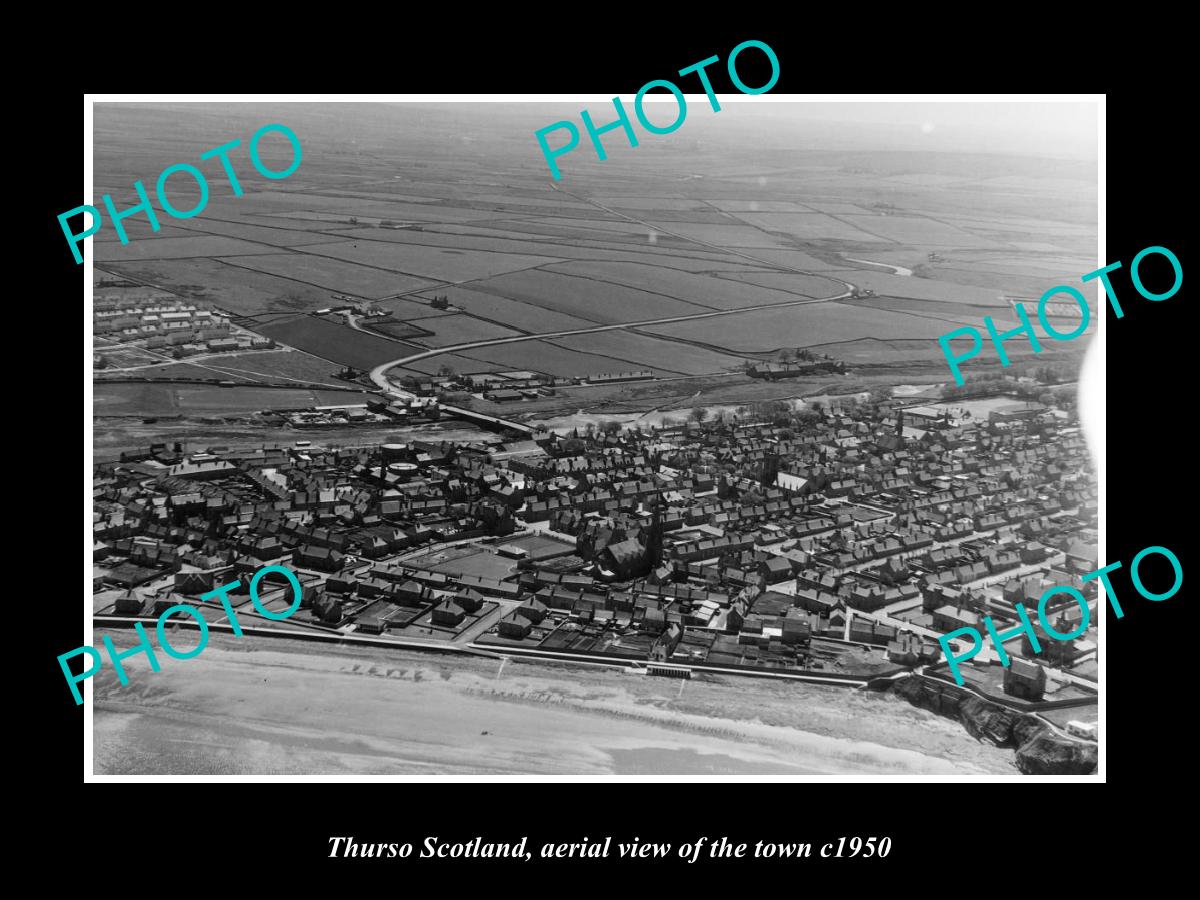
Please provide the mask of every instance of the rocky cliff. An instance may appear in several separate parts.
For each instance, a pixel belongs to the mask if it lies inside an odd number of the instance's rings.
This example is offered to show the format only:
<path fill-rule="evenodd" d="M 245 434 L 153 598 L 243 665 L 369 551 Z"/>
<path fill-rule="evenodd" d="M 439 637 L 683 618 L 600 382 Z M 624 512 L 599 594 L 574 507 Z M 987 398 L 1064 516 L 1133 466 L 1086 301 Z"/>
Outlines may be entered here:
<path fill-rule="evenodd" d="M 914 676 L 891 681 L 881 679 L 869 684 L 870 689 L 891 691 L 919 707 L 958 720 L 972 736 L 1000 747 L 1015 748 L 1017 768 L 1024 774 L 1091 774 L 1096 771 L 1098 747 L 1092 743 L 1076 741 L 1061 736 L 1035 716 L 1019 712 L 975 696 L 954 686 Z"/>

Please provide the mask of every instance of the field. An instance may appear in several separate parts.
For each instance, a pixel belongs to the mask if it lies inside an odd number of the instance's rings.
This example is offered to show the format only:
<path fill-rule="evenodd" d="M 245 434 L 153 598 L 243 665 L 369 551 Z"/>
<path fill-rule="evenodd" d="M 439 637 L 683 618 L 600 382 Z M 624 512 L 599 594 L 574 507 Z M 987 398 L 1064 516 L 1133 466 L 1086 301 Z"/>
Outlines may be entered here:
<path fill-rule="evenodd" d="M 861 307 L 851 309 L 839 303 L 831 303 L 770 310 L 749 311 L 741 315 L 726 318 L 720 334 L 713 337 L 711 324 L 705 321 L 646 327 L 645 331 L 698 340 L 708 337 L 713 343 L 730 350 L 747 352 L 812 346 L 869 337 L 893 339 L 927 338 L 931 341 L 948 329 L 947 322 L 885 309 Z"/>
<path fill-rule="evenodd" d="M 327 383 L 338 365 L 366 368 L 431 349 L 448 351 L 411 364 L 409 370 L 433 374 L 446 365 L 461 374 L 521 368 L 567 377 L 647 368 L 665 379 L 649 394 L 644 387 L 572 391 L 506 408 L 540 414 L 686 403 L 694 395 L 753 395 L 761 389 L 735 373 L 747 360 L 785 348 L 810 347 L 846 363 L 848 384 L 890 375 L 920 383 L 947 374 L 936 337 L 959 325 L 1016 324 L 1006 297 L 1033 297 L 1096 268 L 1096 162 L 1088 156 L 1046 158 L 948 137 L 896 145 L 893 131 L 815 121 L 801 105 L 774 104 L 770 115 L 750 103 L 688 120 L 688 135 L 644 141 L 638 148 L 611 147 L 603 164 L 582 148 L 563 158 L 569 173 L 553 183 L 530 134 L 550 120 L 578 114 L 570 104 L 292 104 L 268 109 L 219 104 L 100 104 L 95 119 L 96 190 L 130 202 L 132 181 L 212 146 L 212 135 L 254 130 L 265 113 L 286 119 L 304 142 L 304 164 L 285 181 L 264 181 L 242 157 L 235 160 L 246 193 L 233 196 L 222 173 L 212 172 L 209 206 L 198 216 L 181 221 L 163 215 L 158 233 L 140 215 L 124 220 L 132 242 L 123 246 L 106 227 L 92 243 L 105 271 L 150 283 L 135 290 L 195 298 L 246 318 L 246 326 L 298 349 L 297 353 L 212 361 L 231 377 L 276 377 Z M 262 399 L 254 393 L 179 396 L 125 389 L 104 402 L 129 414 L 169 409 L 216 410 L 227 396 L 231 415 Z M 304 314 L 335 304 L 335 293 L 373 300 L 396 317 L 395 340 Z M 560 337 L 552 333 L 676 317 L 682 322 Z M 452 349 L 519 335 L 547 335 L 543 340 Z M 814 384 L 801 379 L 769 388 L 777 394 L 807 390 Z M 428 306 L 440 294 L 450 298 L 450 310 Z M 918 271 L 912 276 L 888 273 L 885 264 Z M 1046 342 L 1046 352 L 1064 353 L 1065 344 Z M 715 310 L 732 310 L 729 316 L 698 318 Z M 175 202 L 187 204 L 185 178 Z M 847 298 L 851 286 L 874 294 Z"/>
<path fill-rule="evenodd" d="M 339 367 L 325 360 L 297 350 L 283 352 L 275 351 L 251 353 L 225 354 L 221 358 L 206 361 L 206 366 L 236 373 L 262 377 L 266 380 L 277 381 L 293 380 L 338 386 L 350 386 L 336 380 L 333 376 Z"/>
<path fill-rule="evenodd" d="M 563 343 L 566 339 L 552 341 L 531 341 L 467 350 L 462 355 L 478 360 L 475 371 L 502 371 L 518 369 L 527 369 L 565 376 L 584 376 L 597 373 L 613 373 L 642 368 L 647 368 L 661 375 L 675 375 L 681 373 L 664 365 L 657 365 L 605 355 L 591 350 L 589 338 L 598 338 L 600 335 L 587 335 L 572 339 L 580 343 L 570 349 Z M 441 356 L 423 362 L 437 365 Z"/>
<path fill-rule="evenodd" d="M 370 395 L 351 391 L 324 391 L 259 388 L 248 386 L 225 387 L 202 385 L 176 385 L 160 383 L 128 383 L 108 384 L 99 382 L 94 385 L 93 410 L 95 416 L 168 416 L 185 415 L 201 417 L 219 417 L 225 414 L 237 415 L 275 408 L 303 408 L 320 405 L 365 403 Z"/>
<path fill-rule="evenodd" d="M 331 292 L 345 293 L 370 299 L 409 292 L 430 286 L 429 281 L 397 269 L 390 271 L 380 268 L 346 263 L 334 258 L 312 256 L 304 251 L 298 250 L 292 253 L 222 259 L 222 262 L 257 272 L 261 272 L 320 287 Z"/>
<path fill-rule="evenodd" d="M 415 346 L 356 330 L 321 317 L 303 316 L 258 326 L 257 330 L 270 337 L 324 359 L 359 368 L 370 368 L 380 363 L 419 351 Z"/>
<path fill-rule="evenodd" d="M 452 287 L 428 294 L 440 294 L 447 297 L 455 309 L 488 320 L 499 322 L 522 333 L 543 333 L 584 328 L 597 324 L 590 320 L 543 308 L 508 297 L 485 293 L 472 289 Z"/>
<path fill-rule="evenodd" d="M 532 270 L 497 277 L 474 283 L 474 290 L 514 299 L 549 310 L 562 311 L 594 323 L 607 324 L 693 314 L 712 309 L 696 301 L 684 301 L 652 292 L 585 278 L 579 278 L 543 270 Z"/>
<path fill-rule="evenodd" d="M 453 282 L 470 281 L 508 272 L 531 268 L 558 261 L 555 257 L 533 256 L 494 252 L 472 252 L 462 249 L 440 248 L 383 241 L 357 240 L 330 244 L 303 247 L 302 253 L 318 255 L 323 258 L 336 258 L 411 274 L 428 279 Z"/>
<path fill-rule="evenodd" d="M 438 347 L 493 338 L 518 335 L 520 332 L 493 322 L 461 314 L 442 316 L 422 322 L 422 327 L 429 329 L 434 334 L 415 338 L 416 342 L 429 347 Z"/>
<path fill-rule="evenodd" d="M 573 262 L 548 267 L 547 271 L 558 272 L 603 283 L 626 285 L 718 309 L 733 309 L 746 306 L 785 302 L 797 298 L 819 298 L 839 295 L 845 291 L 844 283 L 829 278 L 791 273 L 779 277 L 781 283 L 774 290 L 753 284 L 754 273 L 735 273 L 731 278 L 724 275 L 683 273 L 663 270 L 647 264 L 596 262 Z"/>
<path fill-rule="evenodd" d="M 623 331 L 613 331 L 555 339 L 552 344 L 577 350 L 603 353 L 614 358 L 628 361 L 631 368 L 637 368 L 641 360 L 653 360 L 660 366 L 681 374 L 695 375 L 737 370 L 746 362 L 744 358 L 712 351 L 706 347 L 694 346 L 685 343 L 658 339 L 645 333 L 631 333 Z"/>
<path fill-rule="evenodd" d="M 470 575 L 498 579 L 502 579 L 512 574 L 516 565 L 515 560 L 475 547 L 455 547 L 404 560 L 414 566 L 434 571 L 459 575 Z"/>

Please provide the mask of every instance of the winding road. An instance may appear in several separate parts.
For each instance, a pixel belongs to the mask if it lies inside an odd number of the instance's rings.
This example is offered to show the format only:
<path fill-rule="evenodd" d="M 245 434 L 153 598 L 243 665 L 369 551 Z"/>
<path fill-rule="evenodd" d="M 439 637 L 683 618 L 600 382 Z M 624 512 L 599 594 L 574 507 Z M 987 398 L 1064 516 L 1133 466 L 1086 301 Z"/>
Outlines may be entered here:
<path fill-rule="evenodd" d="M 830 302 L 850 297 L 850 290 L 836 296 L 748 306 L 732 309 L 638 321 L 594 326 L 586 328 L 482 340 L 437 348 L 415 353 L 377 366 L 370 373 L 371 380 L 384 391 L 397 391 L 386 375 L 388 369 L 444 354 L 452 354 L 460 351 L 496 345 L 565 337 L 577 335 L 726 316 L 758 310 L 780 308 Z"/>
<path fill-rule="evenodd" d="M 731 309 L 604 325 L 555 332 L 489 339 L 430 349 L 383 363 L 370 371 L 370 379 L 383 391 L 405 397 L 410 395 L 396 387 L 387 376 L 388 370 L 440 355 L 496 345 L 565 337 L 592 333 L 682 322 L 726 316 L 761 310 L 833 302 L 851 297 L 855 289 L 854 285 L 834 276 L 797 269 L 780 263 L 760 259 L 740 250 L 720 247 L 695 238 L 675 233 L 661 227 L 613 210 L 588 198 L 579 196 L 552 185 L 553 189 L 590 204 L 613 215 L 642 225 L 654 232 L 669 235 L 724 254 L 742 257 L 772 270 L 819 277 L 840 282 L 846 290 L 833 296 L 748 306 Z"/>

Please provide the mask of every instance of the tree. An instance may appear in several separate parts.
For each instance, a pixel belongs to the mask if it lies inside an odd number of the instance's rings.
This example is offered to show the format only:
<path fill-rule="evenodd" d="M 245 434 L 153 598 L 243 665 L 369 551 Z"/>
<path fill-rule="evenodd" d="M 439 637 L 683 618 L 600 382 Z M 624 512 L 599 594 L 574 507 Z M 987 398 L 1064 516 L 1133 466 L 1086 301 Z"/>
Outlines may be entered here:
<path fill-rule="evenodd" d="M 449 378 L 455 377 L 456 373 L 454 369 L 448 365 L 443 364 L 437 371 L 437 373 L 440 377 Z"/>
<path fill-rule="evenodd" d="M 708 416 L 708 410 L 702 407 L 694 407 L 689 414 L 691 419 L 698 425 L 704 422 Z"/>

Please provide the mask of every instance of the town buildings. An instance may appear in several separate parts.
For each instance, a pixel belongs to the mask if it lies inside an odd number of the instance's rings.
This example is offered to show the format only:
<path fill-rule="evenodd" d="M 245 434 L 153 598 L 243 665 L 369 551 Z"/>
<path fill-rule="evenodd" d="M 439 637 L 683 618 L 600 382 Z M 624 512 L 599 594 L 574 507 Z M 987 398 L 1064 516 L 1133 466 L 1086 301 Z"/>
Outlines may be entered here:
<path fill-rule="evenodd" d="M 859 679 L 905 667 L 937 665 L 936 635 L 990 618 L 1002 629 L 1015 623 L 1014 603 L 1031 604 L 1050 584 L 1073 584 L 1095 603 L 1095 585 L 1077 577 L 1096 565 L 1096 487 L 1083 438 L 1070 413 L 1038 405 L 979 420 L 959 420 L 937 404 L 900 414 L 889 405 L 864 405 L 802 417 L 783 412 L 772 422 L 727 421 L 662 429 L 552 434 L 506 443 L 421 443 L 356 448 L 263 446 L 188 454 L 163 444 L 96 467 L 94 527 L 100 584 L 114 591 L 112 610 L 126 614 L 138 605 L 135 589 L 172 574 L 165 590 L 190 597 L 271 560 L 297 569 L 311 596 L 292 621 L 349 633 L 442 640 L 527 651 Z M 1016 664 L 1003 675 L 1003 692 L 1029 700 L 1046 694 L 1043 666 L 1072 667 L 1095 658 L 1094 628 L 1036 659 L 1028 642 L 1006 645 Z M 1065 631 L 1079 610 L 1053 609 Z M 919 419 L 914 437 L 903 426 Z"/>

